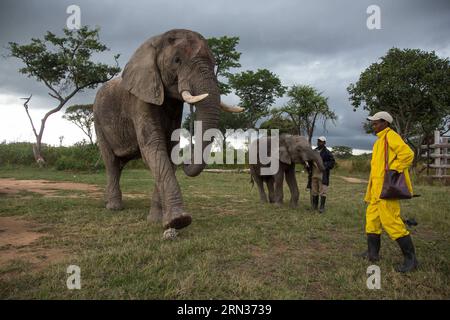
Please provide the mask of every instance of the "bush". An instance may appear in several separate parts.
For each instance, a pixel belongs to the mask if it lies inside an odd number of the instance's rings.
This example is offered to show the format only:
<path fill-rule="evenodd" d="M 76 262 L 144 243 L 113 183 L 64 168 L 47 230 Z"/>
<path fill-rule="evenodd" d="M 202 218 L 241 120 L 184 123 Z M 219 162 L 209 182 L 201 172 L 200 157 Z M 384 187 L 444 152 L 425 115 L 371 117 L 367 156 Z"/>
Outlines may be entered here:
<path fill-rule="evenodd" d="M 55 164 L 56 168 L 58 169 L 57 162 L 61 169 L 60 170 L 72 169 L 79 170 L 91 170 L 95 169 L 104 168 L 103 162 L 101 158 L 100 152 L 97 146 L 89 144 L 83 143 L 78 143 L 73 146 L 69 147 L 60 147 L 61 151 L 60 156 Z"/>
<path fill-rule="evenodd" d="M 99 150 L 97 146 L 88 144 L 85 142 L 81 142 L 69 147 L 56 147 L 45 145 L 43 147 L 43 155 L 46 161 L 46 166 L 54 168 L 58 170 L 83 170 L 88 171 L 104 169 L 104 164 Z M 24 142 L 12 143 L 3 143 L 0 143 L 0 166 L 37 166 L 34 159 L 33 152 L 33 144 Z M 337 159 L 335 169 L 347 173 L 366 173 L 370 172 L 370 155 L 361 155 L 359 156 L 353 156 L 348 159 Z M 237 154 L 235 151 L 234 160 L 234 164 L 229 165 L 223 164 L 212 164 L 207 166 L 208 169 L 243 169 L 248 168 L 249 156 L 247 151 L 245 157 L 245 164 L 237 164 Z M 141 159 L 136 159 L 129 162 L 126 167 L 134 169 L 143 169 L 148 168 Z M 224 153 L 224 164 L 226 159 Z"/>
<path fill-rule="evenodd" d="M 350 161 L 352 162 L 350 173 L 360 172 L 365 173 L 370 172 L 371 164 L 370 165 L 370 160 L 364 159 L 355 159 Z"/>
<path fill-rule="evenodd" d="M 46 167 L 53 167 L 59 170 L 91 170 L 104 168 L 103 162 L 101 158 L 99 150 L 97 146 L 84 143 L 78 143 L 73 146 L 67 147 L 56 147 L 45 145 L 43 145 L 43 151 L 42 152 L 46 162 Z M 33 154 L 33 143 L 20 142 L 18 143 L 0 143 L 0 166 L 37 166 Z"/>
<path fill-rule="evenodd" d="M 0 166 L 15 165 L 30 165 L 35 163 L 33 152 L 32 145 L 31 143 L 22 142 L 8 143 L 2 142 L 0 145 Z"/>
<path fill-rule="evenodd" d="M 349 159 L 337 159 L 336 162 L 335 169 L 348 174 L 361 173 L 369 173 L 370 171 L 370 161 L 371 161 L 369 157 L 360 155 L 362 156 L 353 156 Z"/>

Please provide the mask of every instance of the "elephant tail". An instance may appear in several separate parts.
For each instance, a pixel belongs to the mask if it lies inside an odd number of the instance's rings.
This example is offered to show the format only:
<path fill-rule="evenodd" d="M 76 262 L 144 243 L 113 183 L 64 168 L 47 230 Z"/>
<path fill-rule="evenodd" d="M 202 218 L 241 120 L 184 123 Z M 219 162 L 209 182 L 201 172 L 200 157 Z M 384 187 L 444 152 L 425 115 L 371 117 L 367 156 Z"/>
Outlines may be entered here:
<path fill-rule="evenodd" d="M 250 175 L 250 182 L 252 186 L 251 187 L 252 190 L 254 186 L 254 180 L 252 175 Z"/>

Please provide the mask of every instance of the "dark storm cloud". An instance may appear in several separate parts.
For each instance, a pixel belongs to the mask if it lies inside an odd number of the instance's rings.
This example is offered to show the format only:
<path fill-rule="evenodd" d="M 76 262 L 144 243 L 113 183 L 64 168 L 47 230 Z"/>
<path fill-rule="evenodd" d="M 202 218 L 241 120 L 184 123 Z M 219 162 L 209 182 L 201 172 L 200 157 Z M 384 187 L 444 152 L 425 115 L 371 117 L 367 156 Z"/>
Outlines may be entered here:
<path fill-rule="evenodd" d="M 185 28 L 195 30 L 207 37 L 227 35 L 240 37 L 238 50 L 242 52 L 241 60 L 242 70 L 266 68 L 279 75 L 284 85 L 303 84 L 312 85 L 329 97 L 329 103 L 339 116 L 336 126 L 328 124 L 328 132 L 317 131 L 317 135 L 325 133 L 329 136 L 329 144 L 342 144 L 364 149 L 370 148 L 373 138 L 362 131 L 361 125 L 366 115 L 363 111 L 353 112 L 349 102 L 346 87 L 357 80 L 360 73 L 393 46 L 435 50 L 441 55 L 449 55 L 450 45 L 450 1 L 379 1 L 375 0 L 309 1 L 229 1 L 225 0 L 205 1 L 129 1 L 125 2 L 105 1 L 42 1 L 2 1 L 0 5 L 0 45 L 4 48 L 8 41 L 27 43 L 31 37 L 41 37 L 47 30 L 58 32 L 64 27 L 67 19 L 66 8 L 73 3 L 81 7 L 81 24 L 101 26 L 101 38 L 112 50 L 101 58 L 109 60 L 113 53 L 121 53 L 120 64 L 122 68 L 137 46 L 149 37 L 174 28 Z M 20 96 L 32 93 L 51 103 L 44 86 L 17 73 L 20 63 L 13 59 L 1 60 L 0 71 L 0 93 Z M 381 30 L 368 30 L 366 26 L 367 7 L 374 4 L 381 8 Z M 71 102 L 92 102 L 96 91 L 90 90 Z M 285 102 L 286 98 L 278 100 L 276 106 Z M 236 97 L 230 96 L 231 102 L 238 102 Z M 44 103 L 36 107 L 48 107 Z"/>

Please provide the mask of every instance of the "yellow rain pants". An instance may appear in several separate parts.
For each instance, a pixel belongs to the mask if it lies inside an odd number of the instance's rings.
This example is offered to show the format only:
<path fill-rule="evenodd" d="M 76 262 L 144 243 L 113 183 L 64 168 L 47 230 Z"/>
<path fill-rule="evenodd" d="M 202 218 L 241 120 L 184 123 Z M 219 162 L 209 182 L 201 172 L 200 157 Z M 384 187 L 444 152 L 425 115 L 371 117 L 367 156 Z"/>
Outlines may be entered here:
<path fill-rule="evenodd" d="M 412 163 L 415 154 L 396 132 L 388 127 L 377 134 L 378 138 L 374 145 L 373 150 L 371 164 L 371 170 L 369 182 L 364 200 L 368 203 L 366 214 L 366 233 L 381 234 L 382 228 L 386 231 L 391 239 L 395 240 L 409 234 L 400 216 L 400 205 L 399 200 L 388 200 L 380 199 L 384 179 L 385 167 L 385 147 L 384 140 L 386 135 L 388 143 L 389 169 L 404 173 L 408 188 L 412 195 L 412 186 L 408 170 Z"/>

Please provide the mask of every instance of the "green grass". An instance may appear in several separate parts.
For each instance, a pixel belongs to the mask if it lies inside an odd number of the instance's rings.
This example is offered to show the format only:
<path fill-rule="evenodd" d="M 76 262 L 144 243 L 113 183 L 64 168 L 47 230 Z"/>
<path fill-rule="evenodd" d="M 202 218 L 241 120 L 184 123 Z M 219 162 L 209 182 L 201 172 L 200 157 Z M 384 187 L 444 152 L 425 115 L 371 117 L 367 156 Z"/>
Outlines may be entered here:
<path fill-rule="evenodd" d="M 364 221 L 365 207 L 363 200 L 366 184 L 350 184 L 332 175 L 326 214 L 322 216 L 307 210 L 309 197 L 304 188 L 306 183 L 304 174 L 298 173 L 301 196 L 299 209 L 288 208 L 289 191 L 285 189 L 285 205 L 280 208 L 258 203 L 257 187 L 251 188 L 249 174 L 202 173 L 198 178 L 187 178 L 181 171 L 177 172 L 187 210 L 193 217 L 192 225 L 182 230 L 177 239 L 170 241 L 162 240 L 163 227 L 146 223 L 146 218 L 150 205 L 149 197 L 127 198 L 127 194 L 143 193 L 150 195 L 153 188 L 153 180 L 147 170 L 124 170 L 121 186 L 126 199 L 124 211 L 114 212 L 106 210 L 101 199 L 85 197 L 75 198 L 47 198 L 36 194 L 0 195 L 0 216 L 18 216 L 43 224 L 48 235 L 32 245 L 65 250 L 65 260 L 36 271 L 30 263 L 15 261 L 0 269 L 0 299 L 28 298 L 51 299 L 268 299 L 450 299 L 449 272 L 450 244 L 450 187 L 435 186 L 416 186 L 415 191 L 423 196 L 402 203 L 402 216 L 415 218 L 420 224 L 411 230 L 421 268 L 412 274 L 404 275 L 395 272 L 394 267 L 402 258 L 397 244 L 383 235 L 380 266 L 382 275 L 381 290 L 368 290 L 366 286 L 366 269 L 370 264 L 351 255 L 365 249 Z M 44 169 L 25 168 L 0 168 L 0 178 L 37 179 L 91 183 L 104 188 L 105 173 L 75 173 Z M 71 263 L 81 267 L 82 290 L 68 290 L 66 269 Z"/>

